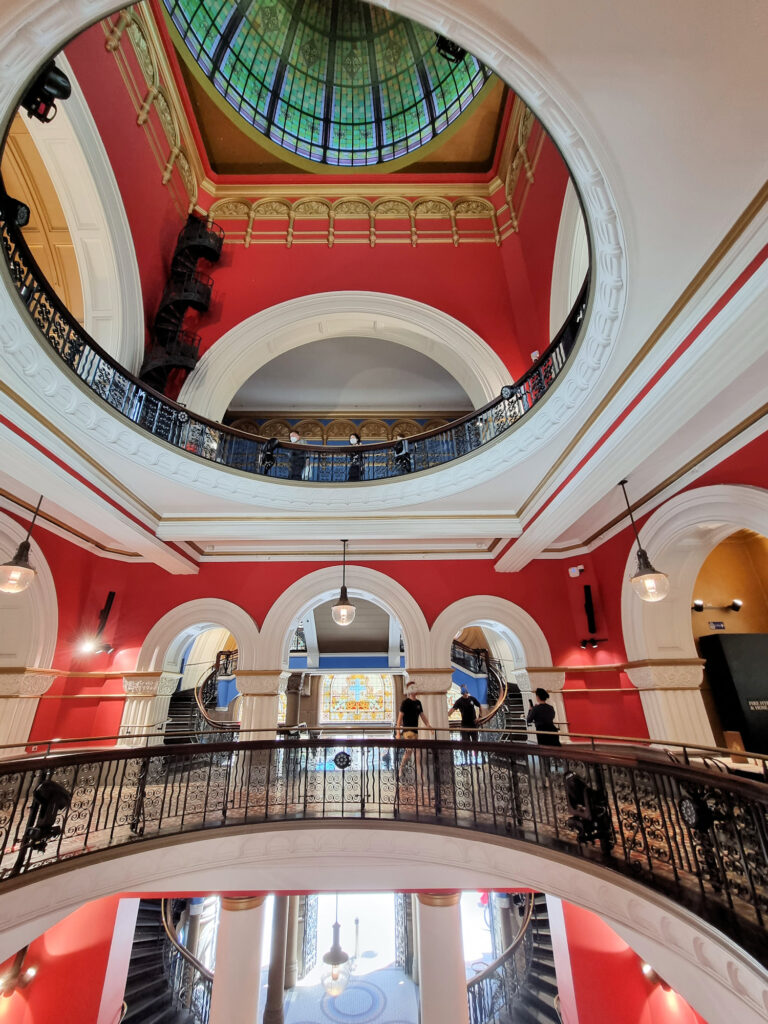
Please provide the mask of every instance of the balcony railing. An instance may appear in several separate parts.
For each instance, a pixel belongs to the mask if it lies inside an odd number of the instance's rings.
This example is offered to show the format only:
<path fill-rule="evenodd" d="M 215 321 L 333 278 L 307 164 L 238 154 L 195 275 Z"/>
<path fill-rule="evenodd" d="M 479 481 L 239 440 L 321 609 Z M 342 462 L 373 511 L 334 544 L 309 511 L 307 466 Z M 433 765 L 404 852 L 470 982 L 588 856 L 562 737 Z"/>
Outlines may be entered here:
<path fill-rule="evenodd" d="M 0 207 L 0 240 L 11 280 L 42 337 L 63 362 L 97 397 L 138 427 L 185 453 L 243 472 L 296 482 L 330 484 L 395 478 L 441 466 L 472 453 L 510 430 L 544 397 L 562 371 L 574 347 L 585 317 L 589 288 L 589 275 L 567 320 L 545 352 L 518 381 L 503 388 L 501 395 L 480 409 L 439 428 L 407 438 L 407 450 L 396 450 L 397 441 L 353 446 L 298 445 L 252 435 L 197 416 L 145 384 L 123 368 L 94 341 L 61 302 L 32 257 L 21 232 Z"/>
<path fill-rule="evenodd" d="M 43 875 L 47 867 L 69 860 L 80 862 L 107 849 L 129 849 L 148 841 L 225 827 L 324 819 L 405 821 L 491 833 L 591 862 L 630 878 L 688 907 L 758 957 L 768 958 L 765 925 L 768 908 L 768 785 L 692 766 L 669 763 L 649 751 L 593 751 L 572 745 L 558 749 L 519 743 L 465 745 L 448 742 L 339 738 L 202 744 L 79 752 L 3 763 L 0 772 L 0 890 L 14 877 Z M 408 747 L 417 752 L 406 764 L 399 761 Z"/>

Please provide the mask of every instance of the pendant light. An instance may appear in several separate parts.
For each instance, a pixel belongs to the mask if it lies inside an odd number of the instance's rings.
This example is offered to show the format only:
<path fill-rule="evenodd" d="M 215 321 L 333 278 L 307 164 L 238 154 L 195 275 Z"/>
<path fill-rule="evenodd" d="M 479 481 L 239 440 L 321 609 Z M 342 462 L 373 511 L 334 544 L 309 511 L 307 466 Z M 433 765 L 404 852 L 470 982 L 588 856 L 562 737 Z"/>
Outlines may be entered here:
<path fill-rule="evenodd" d="M 20 544 L 13 558 L 0 566 L 0 592 L 15 594 L 22 592 L 31 584 L 36 574 L 36 570 L 29 564 L 30 537 L 42 500 L 41 495 L 29 526 L 25 540 Z"/>
<path fill-rule="evenodd" d="M 669 578 L 665 573 L 657 571 L 652 565 L 647 552 L 643 549 L 627 495 L 626 488 L 627 479 L 620 481 L 619 486 L 622 488 L 630 519 L 635 535 L 638 547 L 636 572 L 631 578 L 631 584 L 634 591 L 642 600 L 653 603 L 661 601 L 668 595 L 670 588 Z"/>
<path fill-rule="evenodd" d="M 343 539 L 343 571 L 342 584 L 339 599 L 332 607 L 332 616 L 335 623 L 340 626 L 345 626 L 349 625 L 354 621 L 356 610 L 349 600 L 345 583 L 346 551 L 346 546 L 349 540 Z"/>
<path fill-rule="evenodd" d="M 323 957 L 323 961 L 327 966 L 322 975 L 322 982 L 328 996 L 335 997 L 341 995 L 348 983 L 350 975 L 349 956 L 342 948 L 340 944 L 340 925 L 338 921 L 338 892 L 336 898 L 336 919 L 333 925 L 333 939 L 331 947 Z"/>

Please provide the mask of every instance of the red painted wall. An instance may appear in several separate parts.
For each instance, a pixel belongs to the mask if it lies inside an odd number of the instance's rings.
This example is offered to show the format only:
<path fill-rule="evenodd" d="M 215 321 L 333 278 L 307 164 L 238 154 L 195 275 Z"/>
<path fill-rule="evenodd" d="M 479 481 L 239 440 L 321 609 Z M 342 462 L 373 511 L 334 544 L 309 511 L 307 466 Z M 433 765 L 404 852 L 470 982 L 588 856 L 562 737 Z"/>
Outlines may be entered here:
<path fill-rule="evenodd" d="M 568 949 L 554 950 L 559 975 L 563 952 L 570 965 L 576 1013 L 570 999 L 562 1001 L 564 1024 L 596 1024 L 609 1021 L 613 1024 L 708 1024 L 682 997 L 672 991 L 665 991 L 659 983 L 652 983 L 642 973 L 642 960 L 603 920 L 593 913 L 564 902 L 562 903 Z M 653 966 L 663 975 L 663 961 Z M 557 944 L 558 937 L 555 931 L 553 938 Z"/>
<path fill-rule="evenodd" d="M 119 1016 L 133 935 L 129 915 L 119 914 L 120 896 L 114 896 L 88 903 L 51 928 L 30 944 L 23 968 L 36 968 L 36 974 L 26 987 L 18 990 L 0 1003 L 0 1019 L 6 1024 L 91 1024 L 117 1022 Z M 99 1016 L 106 979 L 109 995 Z M 6 971 L 13 961 L 8 961 L 0 967 L 0 972 Z"/>

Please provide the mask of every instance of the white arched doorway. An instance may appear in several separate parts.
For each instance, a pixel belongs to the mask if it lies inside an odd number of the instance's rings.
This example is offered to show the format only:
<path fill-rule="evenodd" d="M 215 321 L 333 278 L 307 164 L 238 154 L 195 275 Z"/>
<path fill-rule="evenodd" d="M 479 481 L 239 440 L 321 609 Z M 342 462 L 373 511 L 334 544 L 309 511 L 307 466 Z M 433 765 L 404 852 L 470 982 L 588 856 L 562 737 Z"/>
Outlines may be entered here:
<path fill-rule="evenodd" d="M 629 580 L 636 567 L 636 550 L 633 542 L 628 554 L 622 586 L 621 603 L 623 635 L 628 661 L 647 663 L 627 670 L 631 681 L 639 688 L 651 738 L 714 745 L 712 730 L 701 698 L 702 666 L 696 650 L 690 618 L 694 584 L 703 563 L 711 551 L 729 535 L 740 529 L 747 529 L 768 536 L 768 490 L 741 485 L 715 485 L 687 490 L 666 501 L 641 527 L 641 539 L 654 565 L 670 577 L 670 593 L 663 602 L 649 603 L 639 600 L 632 590 Z"/>
<path fill-rule="evenodd" d="M 37 698 L 47 691 L 56 676 L 34 670 L 51 668 L 57 641 L 58 623 L 58 609 L 57 596 L 52 573 L 40 547 L 31 536 L 29 562 L 36 569 L 36 577 L 27 590 L 15 595 L 0 593 L 0 666 L 4 671 L 0 677 L 0 693 L 4 697 L 0 717 L 0 747 L 7 744 L 27 741 L 38 706 Z M 27 529 L 9 517 L 0 515 L 0 564 L 13 558 L 19 545 L 26 538 Z M 14 756 L 14 749 L 0 750 L 0 757 Z"/>
<path fill-rule="evenodd" d="M 315 341 L 337 337 L 379 338 L 405 346 L 421 353 L 439 364 L 463 387 L 476 408 L 483 405 L 498 395 L 503 385 L 509 382 L 509 372 L 500 358 L 477 334 L 451 316 L 426 304 L 399 296 L 374 292 L 338 291 L 298 297 L 256 313 L 230 330 L 206 351 L 184 384 L 178 399 L 197 413 L 213 420 L 222 420 L 232 398 L 244 383 L 264 365 L 282 354 Z"/>

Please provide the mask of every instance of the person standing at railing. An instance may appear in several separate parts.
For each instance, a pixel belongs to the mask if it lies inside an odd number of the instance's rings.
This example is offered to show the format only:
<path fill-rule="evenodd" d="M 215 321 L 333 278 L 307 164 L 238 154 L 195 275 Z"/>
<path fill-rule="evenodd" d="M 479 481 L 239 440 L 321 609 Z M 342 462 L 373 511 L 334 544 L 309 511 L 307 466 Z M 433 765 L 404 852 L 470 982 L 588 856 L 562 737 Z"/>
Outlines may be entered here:
<path fill-rule="evenodd" d="M 414 740 L 418 738 L 419 720 L 422 720 L 427 730 L 432 728 L 426 717 L 421 701 L 415 695 L 415 684 L 411 682 L 406 685 L 404 698 L 401 704 L 396 725 L 397 737 L 409 740 Z M 401 777 L 406 764 L 413 756 L 415 750 L 411 747 L 406 750 L 399 768 L 398 777 Z"/>
<path fill-rule="evenodd" d="M 356 451 L 350 454 L 348 473 L 348 481 L 361 481 L 363 474 L 363 456 L 361 451 Z M 350 434 L 349 441 L 350 446 L 356 447 L 360 447 L 360 438 L 358 434 L 354 432 Z"/>
<path fill-rule="evenodd" d="M 555 709 L 548 703 L 549 693 L 544 689 L 540 687 L 535 690 L 536 704 L 531 706 L 527 716 L 527 724 L 533 724 L 536 731 L 538 745 L 560 746 L 559 730 L 555 723 Z"/>
<path fill-rule="evenodd" d="M 269 475 L 275 463 L 275 451 L 279 443 L 277 437 L 270 437 L 264 444 L 260 454 L 259 465 L 260 472 L 264 475 Z"/>
<path fill-rule="evenodd" d="M 397 471 L 402 474 L 409 474 L 412 470 L 412 464 L 409 443 L 402 433 L 396 434 L 396 442 L 394 446 L 395 464 Z"/>
<path fill-rule="evenodd" d="M 459 711 L 461 715 L 461 742 L 471 743 L 476 742 L 478 737 L 477 714 L 476 709 L 481 709 L 481 705 L 475 697 L 470 695 L 466 686 L 461 686 L 461 695 L 455 702 L 449 712 Z"/>
<path fill-rule="evenodd" d="M 300 449 L 295 449 L 291 451 L 290 462 L 290 480 L 299 480 L 304 479 L 304 472 L 306 464 L 306 453 Z M 289 437 L 291 444 L 301 444 L 302 440 L 300 434 L 295 430 L 291 430 Z"/>

